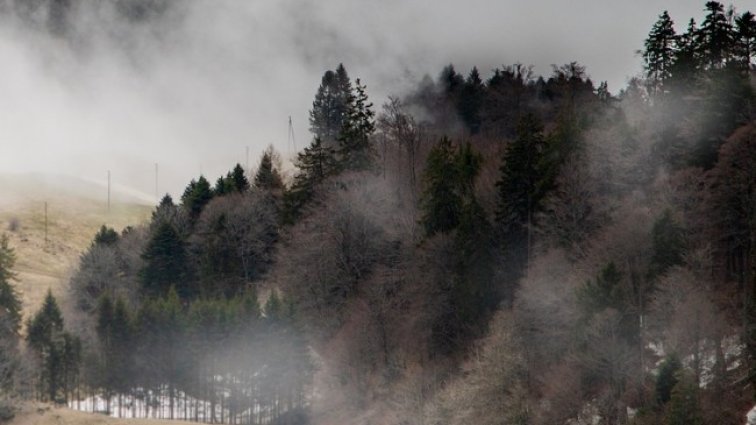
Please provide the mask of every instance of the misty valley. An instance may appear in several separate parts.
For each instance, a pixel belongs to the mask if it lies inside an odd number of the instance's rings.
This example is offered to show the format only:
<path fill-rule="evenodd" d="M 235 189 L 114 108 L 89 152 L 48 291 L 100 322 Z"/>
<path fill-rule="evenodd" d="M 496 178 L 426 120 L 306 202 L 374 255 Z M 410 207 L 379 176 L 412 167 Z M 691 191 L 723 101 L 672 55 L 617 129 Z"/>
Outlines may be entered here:
<path fill-rule="evenodd" d="M 653 9 L 654 21 L 643 22 L 635 59 L 643 69 L 613 93 L 607 80 L 592 80 L 585 64 L 573 60 L 546 70 L 520 63 L 492 67 L 443 65 L 416 75 L 413 67 L 385 69 L 362 43 L 398 51 L 403 42 L 351 19 L 356 13 L 292 0 L 273 6 L 264 2 L 136 0 L 0 0 L 0 52 L 12 83 L 0 83 L 0 135 L 0 208 L 0 422 L 12 425 L 200 423 L 242 425 L 731 425 L 756 425 L 756 15 L 712 0 L 696 6 L 696 18 Z M 256 50 L 251 60 L 243 52 L 252 37 L 285 48 Z M 373 35 L 346 41 L 328 23 Z M 300 107 L 288 116 L 288 142 L 266 132 Z M 278 67 L 290 46 L 299 60 Z M 14 168 L 26 161 L 54 173 Z M 399 16 L 376 14 L 381 25 Z M 529 6 L 503 2 L 523 14 Z M 255 33 L 274 23 L 282 31 Z M 305 104 L 289 91 L 306 92 Z M 530 51 L 542 48 L 522 37 Z"/>

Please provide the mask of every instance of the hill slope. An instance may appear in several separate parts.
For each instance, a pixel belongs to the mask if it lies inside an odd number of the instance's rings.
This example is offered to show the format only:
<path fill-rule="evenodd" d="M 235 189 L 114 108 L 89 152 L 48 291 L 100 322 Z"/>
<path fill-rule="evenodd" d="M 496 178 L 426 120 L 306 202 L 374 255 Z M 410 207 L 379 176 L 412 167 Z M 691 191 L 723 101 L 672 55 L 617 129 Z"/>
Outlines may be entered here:
<path fill-rule="evenodd" d="M 22 295 L 25 318 L 39 306 L 48 288 L 56 295 L 62 295 L 71 270 L 76 266 L 80 254 L 88 247 L 99 227 L 105 224 L 119 230 L 130 225 L 136 225 L 148 219 L 153 205 L 148 205 L 144 196 L 134 195 L 120 189 L 113 190 L 109 212 L 107 202 L 107 189 L 101 184 L 66 177 L 34 175 L 0 175 L 0 233 L 6 233 L 16 253 L 17 288 Z M 45 203 L 47 203 L 47 241 L 45 237 Z"/>

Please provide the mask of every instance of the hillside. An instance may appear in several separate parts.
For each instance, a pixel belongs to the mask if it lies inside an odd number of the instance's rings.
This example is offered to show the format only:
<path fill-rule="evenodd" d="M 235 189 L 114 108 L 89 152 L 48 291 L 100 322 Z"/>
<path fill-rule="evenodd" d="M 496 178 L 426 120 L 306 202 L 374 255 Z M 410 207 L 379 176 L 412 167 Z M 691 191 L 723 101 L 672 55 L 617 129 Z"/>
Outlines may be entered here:
<path fill-rule="evenodd" d="M 22 296 L 25 317 L 39 306 L 48 288 L 56 295 L 62 295 L 69 273 L 77 265 L 80 254 L 91 242 L 93 236 L 103 224 L 119 229 L 129 225 L 136 225 L 148 219 L 152 207 L 146 204 L 143 199 L 120 190 L 113 190 L 110 213 L 107 207 L 107 190 L 101 185 L 77 179 L 58 176 L 30 175 L 5 175 L 0 176 L 0 231 L 8 234 L 10 242 L 16 253 L 17 288 Z M 45 242 L 45 201 L 48 205 L 48 234 Z"/>

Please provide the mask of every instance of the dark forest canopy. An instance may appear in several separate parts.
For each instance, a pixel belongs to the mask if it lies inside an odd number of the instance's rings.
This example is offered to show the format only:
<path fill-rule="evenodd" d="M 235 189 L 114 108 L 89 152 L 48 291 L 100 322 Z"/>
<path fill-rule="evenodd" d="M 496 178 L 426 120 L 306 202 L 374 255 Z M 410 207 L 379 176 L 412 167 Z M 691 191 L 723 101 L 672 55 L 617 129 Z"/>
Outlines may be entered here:
<path fill-rule="evenodd" d="M 189 182 L 179 202 L 165 195 L 147 224 L 118 231 L 102 226 L 70 281 L 73 310 L 65 319 L 52 294 L 26 327 L 33 374 L 26 392 L 46 401 L 71 401 L 98 394 L 110 413 L 232 423 L 555 424 L 590 418 L 605 424 L 741 424 L 756 400 L 756 197 L 755 16 L 708 1 L 704 20 L 680 33 L 668 12 L 662 12 L 640 49 L 646 72 L 614 96 L 605 83 L 594 84 L 578 62 L 555 66 L 549 76 L 537 76 L 524 64 L 499 67 L 485 80 L 476 68 L 462 75 L 451 64 L 404 95 L 376 107 L 368 97 L 368 86 L 340 64 L 323 74 L 310 113 L 311 142 L 297 156 L 293 176 L 286 173 L 275 149 L 264 150 L 254 173 L 238 164 L 215 181 L 202 175 Z M 0 337 L 16 346 L 19 338 L 18 301 L 12 286 L 13 253 L 4 242 L 0 250 Z M 0 359 L 3 392 L 15 387 L 5 365 L 18 360 L 14 353 Z"/>

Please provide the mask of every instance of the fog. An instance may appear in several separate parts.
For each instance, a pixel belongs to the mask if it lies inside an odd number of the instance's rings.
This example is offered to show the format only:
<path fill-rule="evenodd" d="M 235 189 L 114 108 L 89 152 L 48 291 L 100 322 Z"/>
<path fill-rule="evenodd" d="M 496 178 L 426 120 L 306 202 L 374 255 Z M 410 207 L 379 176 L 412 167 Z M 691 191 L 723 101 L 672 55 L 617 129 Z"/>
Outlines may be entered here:
<path fill-rule="evenodd" d="M 115 182 L 154 197 L 154 163 L 160 164 L 159 191 L 178 195 L 189 179 L 202 173 L 213 181 L 237 162 L 246 163 L 245 150 L 249 148 L 252 166 L 265 146 L 272 144 L 288 157 L 309 142 L 308 111 L 323 72 L 343 61 L 352 78 L 360 77 L 377 106 L 391 94 L 402 94 L 426 74 L 434 76 L 450 61 L 465 74 L 476 64 L 486 77 L 493 67 L 518 62 L 534 65 L 536 73 L 549 74 L 551 65 L 575 61 L 584 64 L 594 81 L 608 80 L 611 92 L 620 91 L 629 77 L 640 71 L 640 60 L 635 53 L 659 13 L 666 7 L 681 31 L 691 15 L 700 20 L 703 2 L 689 0 L 614 2 L 598 0 L 529 2 L 472 0 L 465 2 L 388 0 L 381 2 L 338 0 L 317 3 L 300 0 L 260 1 L 226 0 L 193 0 L 168 2 L 166 11 L 135 22 L 114 11 L 113 2 L 73 0 L 64 29 L 50 33 L 41 0 L 19 1 L 30 10 L 26 19 L 19 18 L 6 0 L 0 28 L 0 173 L 30 173 L 62 174 L 103 182 L 109 169 Z M 288 141 L 288 116 L 293 119 L 296 147 Z"/>

